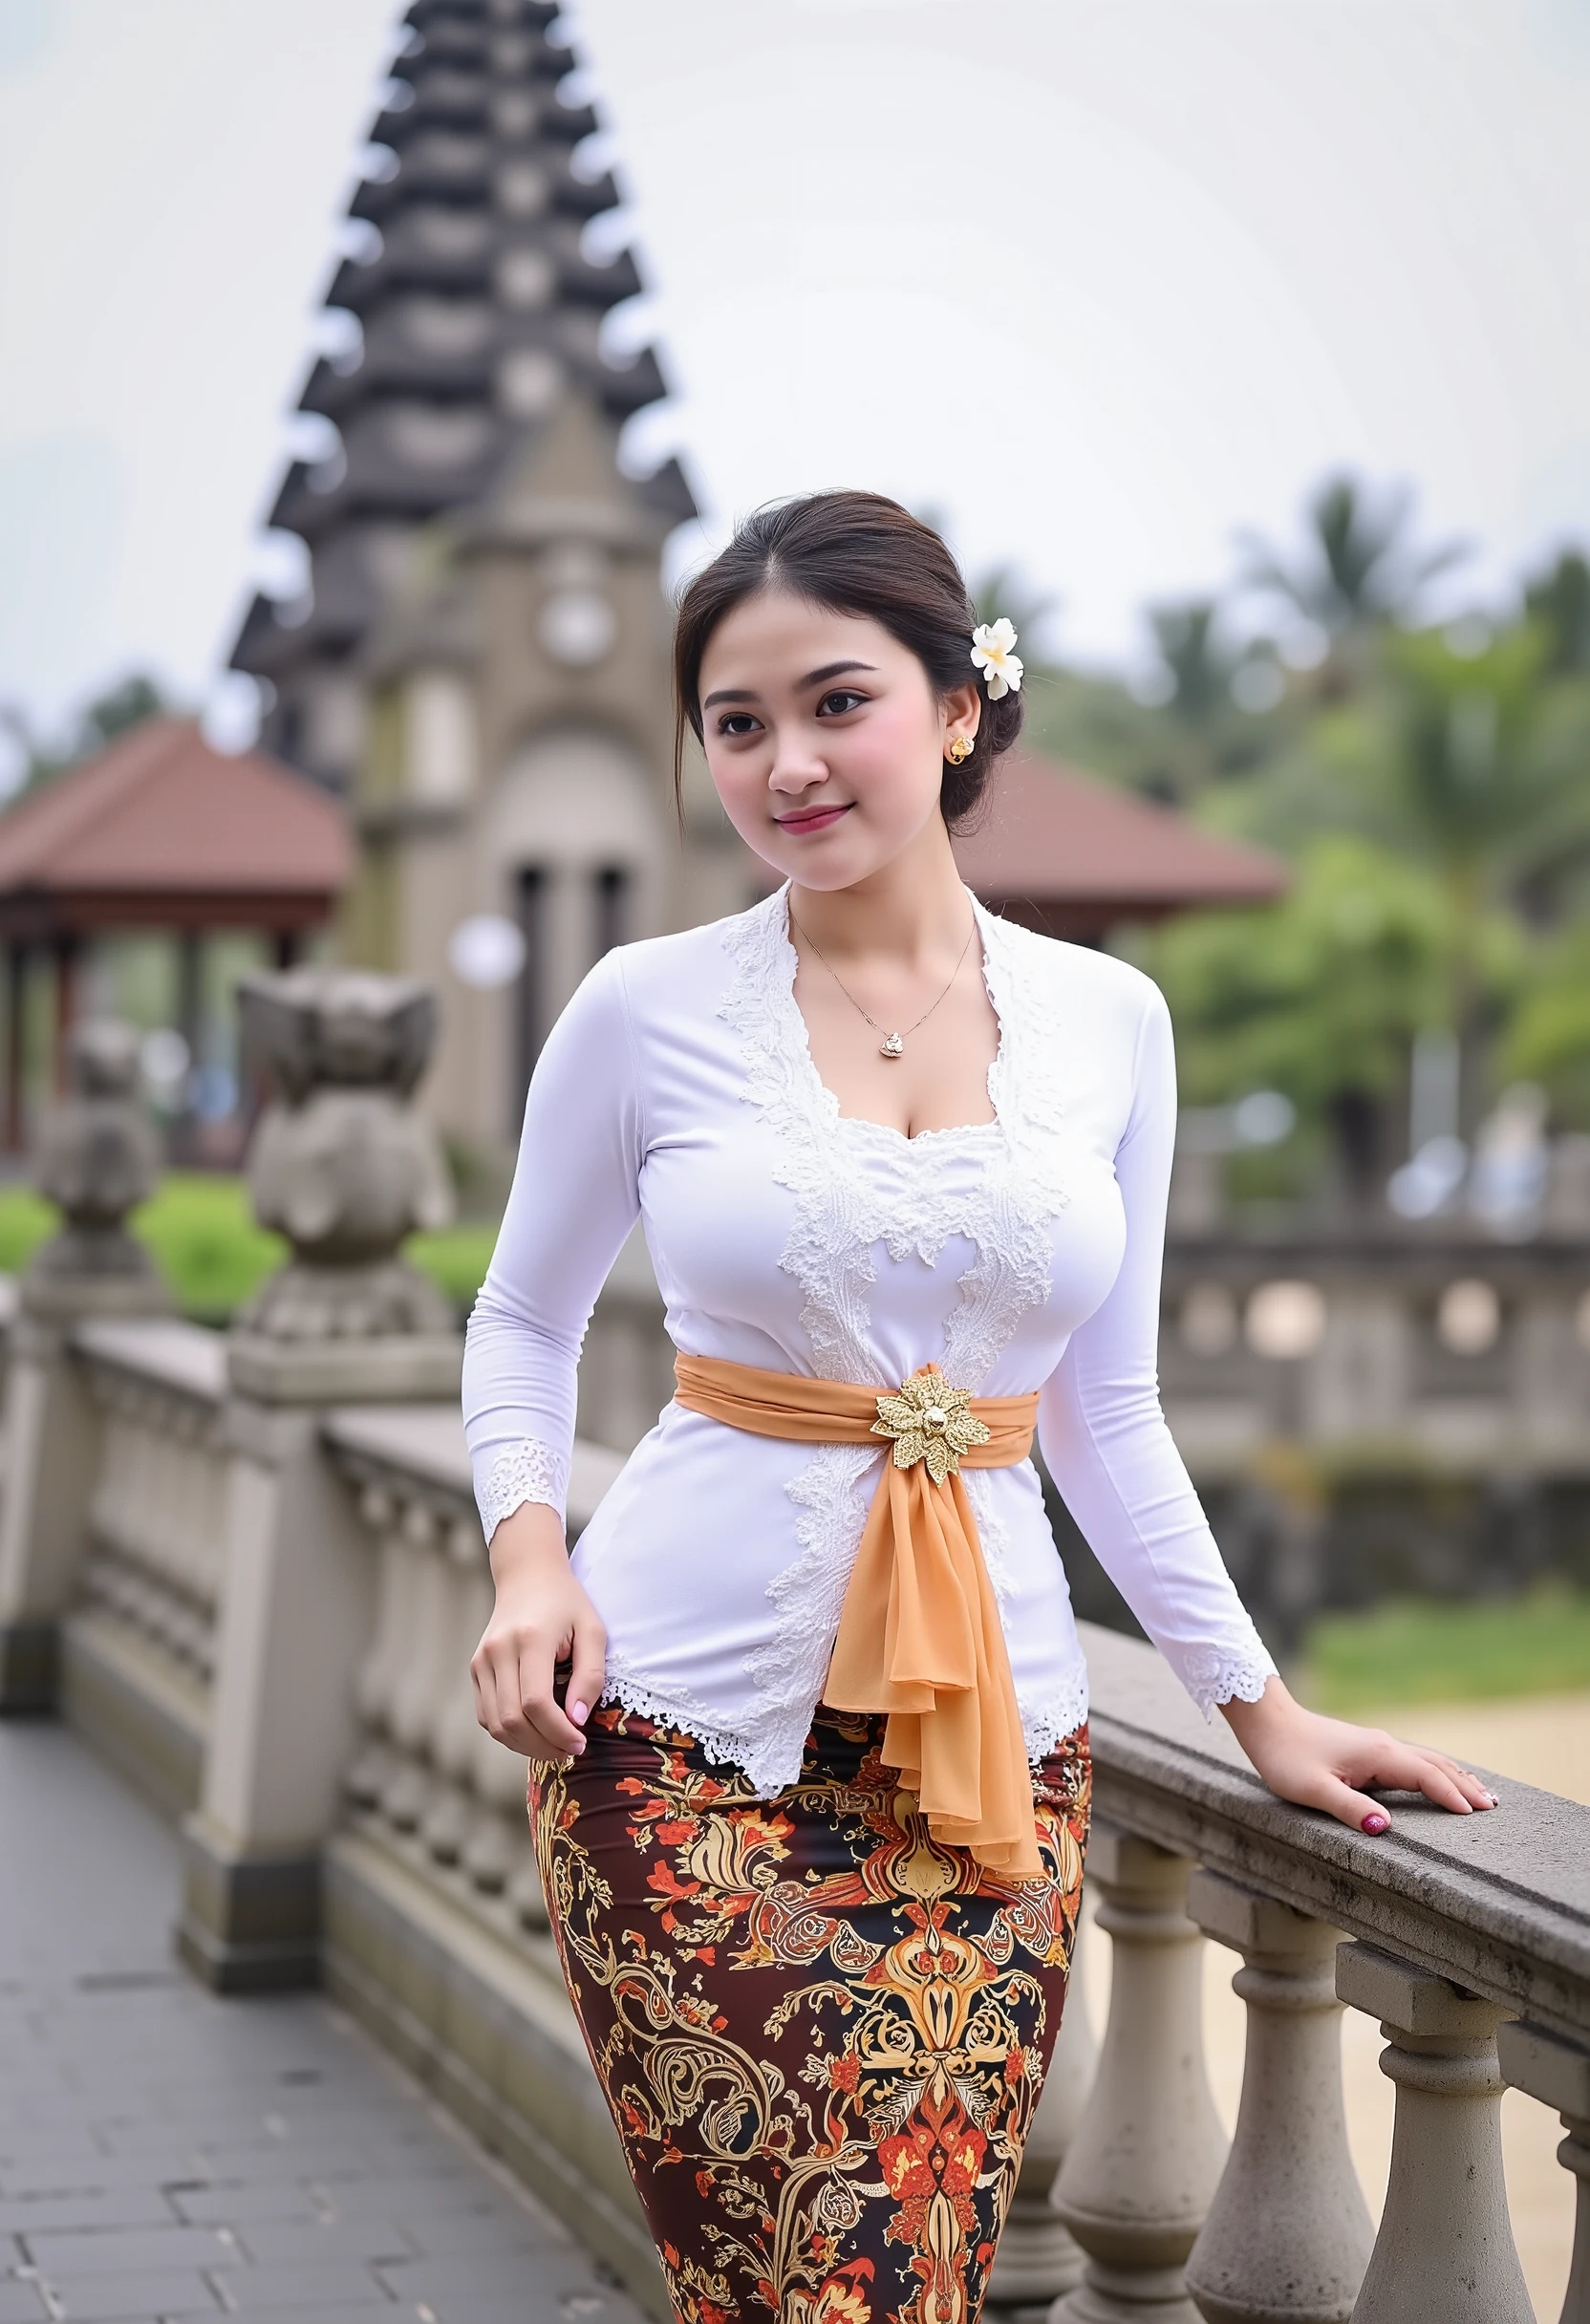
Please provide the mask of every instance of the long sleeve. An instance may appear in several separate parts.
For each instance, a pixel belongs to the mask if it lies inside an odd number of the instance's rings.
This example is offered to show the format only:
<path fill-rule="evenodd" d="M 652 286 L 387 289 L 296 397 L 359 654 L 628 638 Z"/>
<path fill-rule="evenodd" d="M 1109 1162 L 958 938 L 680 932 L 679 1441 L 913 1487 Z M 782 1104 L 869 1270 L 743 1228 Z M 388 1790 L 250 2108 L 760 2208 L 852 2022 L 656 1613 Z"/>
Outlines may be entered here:
<path fill-rule="evenodd" d="M 576 1366 L 595 1299 L 638 1213 L 638 1180 L 642 1144 L 639 1091 L 620 955 L 611 953 L 591 972 L 553 1028 L 537 1064 L 529 1089 L 515 1175 L 490 1267 L 468 1323 L 462 1387 L 465 1431 L 483 1524 L 488 1540 L 503 1518 L 527 1500 L 565 1510 L 574 1431 Z"/>
<path fill-rule="evenodd" d="M 1139 1028 L 1131 1112 L 1114 1162 L 1128 1229 L 1121 1270 L 1105 1302 L 1074 1334 L 1041 1395 L 1039 1439 L 1052 1477 L 1086 1540 L 1131 1609 L 1205 1713 L 1218 1701 L 1257 1699 L 1275 1667 L 1235 1590 L 1162 1411 L 1156 1376 L 1164 1232 L 1175 1127 L 1174 1059 L 1169 1012 L 1153 991 Z"/>

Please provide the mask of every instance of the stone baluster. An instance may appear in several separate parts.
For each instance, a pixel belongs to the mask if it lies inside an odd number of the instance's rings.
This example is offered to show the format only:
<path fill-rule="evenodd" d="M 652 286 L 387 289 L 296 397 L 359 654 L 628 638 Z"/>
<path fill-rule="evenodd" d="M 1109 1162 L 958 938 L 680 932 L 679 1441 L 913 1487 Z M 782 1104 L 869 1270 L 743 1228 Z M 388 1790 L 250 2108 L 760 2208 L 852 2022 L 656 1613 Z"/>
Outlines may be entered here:
<path fill-rule="evenodd" d="M 432 1739 L 432 1757 L 439 1778 L 437 1795 L 421 1834 L 434 1858 L 444 1863 L 459 1862 L 472 1834 L 478 1812 L 470 1790 L 475 1754 L 474 1737 L 479 1732 L 469 1663 L 486 1616 L 476 1617 L 480 1600 L 476 1582 L 483 1559 L 478 1528 L 463 1519 L 446 1526 L 443 1544 L 447 1587 L 449 1646 Z"/>
<path fill-rule="evenodd" d="M 400 1772 L 382 1797 L 382 1809 L 399 1830 L 419 1829 L 431 1805 L 434 1788 L 428 1768 L 438 1694 L 448 1677 L 447 1660 L 453 1646 L 447 1572 L 443 1559 L 438 1554 L 436 1519 L 421 1502 L 410 1501 L 403 1510 L 399 1527 L 413 1553 L 413 1592 L 400 1666 L 387 1715 L 388 1731 L 405 1754 Z"/>
<path fill-rule="evenodd" d="M 1558 2113 L 1568 2135 L 1557 2150 L 1559 2162 L 1577 2180 L 1576 2226 L 1571 2272 L 1558 2324 L 1590 2324 L 1590 2049 L 1572 2044 L 1536 2025 L 1515 2020 L 1500 2026 L 1497 2036 L 1499 2064 L 1505 2080 Z"/>
<path fill-rule="evenodd" d="M 1061 2028 L 1026 2145 L 1018 2183 L 1002 2230 L 987 2297 L 989 2305 L 1013 2324 L 1045 2324 L 1052 2302 L 1081 2282 L 1084 2255 L 1054 2208 L 1053 2190 L 1080 2124 L 1096 2070 L 1098 2047 L 1086 2011 L 1080 1926 L 1072 1956 Z"/>
<path fill-rule="evenodd" d="M 1536 2324 L 1512 2232 L 1503 2176 L 1499 2117 L 1503 2081 L 1497 2055 L 1497 2030 L 1506 2012 L 1431 1973 L 1362 1943 L 1344 1943 L 1337 1955 L 1337 1991 L 1346 2004 L 1380 2019 L 1387 2043 L 1380 2065 L 1397 2091 L 1390 2172 L 1383 2219 L 1353 2316 L 1355 2324 Z"/>
<path fill-rule="evenodd" d="M 1370 2252 L 1374 2231 L 1348 2151 L 1341 2073 L 1340 2016 L 1334 1975 L 1339 1931 L 1202 1868 L 1189 1882 L 1188 1911 L 1208 1937 L 1241 1953 L 1244 1962 L 1232 1983 L 1248 2009 L 1244 2074 L 1235 2134 L 1224 2176 L 1188 2266 L 1188 2288 L 1208 2324 L 1348 2324 Z"/>
<path fill-rule="evenodd" d="M 355 1693 L 356 1707 L 369 1739 L 346 1775 L 344 1789 L 358 1807 L 375 1809 L 395 1772 L 394 1756 L 385 1740 L 388 1711 L 400 1672 L 406 1631 L 407 1594 L 416 1554 L 397 1530 L 395 1509 L 389 1495 L 374 1484 L 363 1487 L 357 1506 L 362 1522 L 378 1539 L 376 1617 L 370 1643 L 355 1673 Z"/>
<path fill-rule="evenodd" d="M 1102 1898 L 1096 1918 L 1113 1944 L 1110 2008 L 1094 2087 L 1055 2190 L 1055 2207 L 1087 2256 L 1083 2282 L 1050 2311 L 1056 2324 L 1197 2324 L 1196 2312 L 1185 2291 L 1184 2270 L 1220 2177 L 1227 2144 L 1208 2088 L 1202 2042 L 1201 1936 L 1183 1909 L 1190 1861 L 1107 1826 L 1096 1826 L 1090 1842 L 1087 1877 Z"/>

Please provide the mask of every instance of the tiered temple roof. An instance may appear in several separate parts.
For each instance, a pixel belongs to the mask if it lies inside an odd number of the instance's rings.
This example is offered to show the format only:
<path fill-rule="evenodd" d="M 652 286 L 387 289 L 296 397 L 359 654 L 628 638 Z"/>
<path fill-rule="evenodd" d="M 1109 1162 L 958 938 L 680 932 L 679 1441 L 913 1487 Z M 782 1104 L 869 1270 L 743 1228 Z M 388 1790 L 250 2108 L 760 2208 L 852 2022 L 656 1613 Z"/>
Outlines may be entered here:
<path fill-rule="evenodd" d="M 414 527 L 485 497 L 562 396 L 572 388 L 615 424 L 666 392 L 655 355 L 648 350 L 625 365 L 608 359 L 599 342 L 603 315 L 642 286 L 628 251 L 599 265 L 581 250 L 585 226 L 619 200 L 612 176 L 582 173 L 575 149 L 598 125 L 590 107 L 565 105 L 557 94 L 574 60 L 547 37 L 557 9 L 547 0 L 415 0 L 403 18 L 409 36 L 372 135 L 373 167 L 350 204 L 358 252 L 338 267 L 326 304 L 350 315 L 347 353 L 316 361 L 299 404 L 335 426 L 327 457 L 290 465 L 269 521 L 310 545 L 313 584 L 310 602 L 289 606 L 257 596 L 234 648 L 233 665 L 273 682 L 279 695 L 265 736 L 281 754 L 334 783 L 334 753 L 312 747 L 292 711 L 294 684 L 313 669 L 344 665 L 372 629 Z M 682 475 L 673 462 L 635 488 L 663 528 L 696 513 Z"/>

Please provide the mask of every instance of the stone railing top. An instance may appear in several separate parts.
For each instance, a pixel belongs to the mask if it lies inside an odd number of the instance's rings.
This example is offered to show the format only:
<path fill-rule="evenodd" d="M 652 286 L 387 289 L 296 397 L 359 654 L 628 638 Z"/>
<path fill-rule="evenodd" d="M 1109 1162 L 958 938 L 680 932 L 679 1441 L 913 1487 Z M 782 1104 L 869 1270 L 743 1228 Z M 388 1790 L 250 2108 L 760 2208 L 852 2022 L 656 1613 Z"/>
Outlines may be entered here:
<path fill-rule="evenodd" d="M 226 1393 L 226 1361 L 225 1334 L 179 1319 L 156 1318 L 137 1321 L 102 1320 L 79 1323 L 72 1333 L 72 1346 L 85 1357 L 142 1381 L 173 1389 L 193 1400 L 219 1407 Z"/>
<path fill-rule="evenodd" d="M 451 1405 L 430 1404 L 404 1407 L 349 1408 L 329 1413 L 322 1431 L 336 1450 L 474 1506 L 471 1470 L 459 1411 Z M 568 1511 L 569 1529 L 576 1531 L 585 1524 L 623 1466 L 625 1455 L 579 1438 L 573 1446 Z"/>
<path fill-rule="evenodd" d="M 1376 1840 L 1277 1799 L 1252 1772 L 1219 1714 L 1206 1726 L 1160 1657 L 1150 1646 L 1091 1625 L 1082 1625 L 1091 1679 L 1097 1814 L 1103 1821 L 1146 1837 L 1583 2043 L 1590 2046 L 1590 1809 L 1484 1770 L 1501 1803 L 1496 1811 L 1459 1818 L 1401 1795 L 1392 1799 L 1393 1829 Z"/>

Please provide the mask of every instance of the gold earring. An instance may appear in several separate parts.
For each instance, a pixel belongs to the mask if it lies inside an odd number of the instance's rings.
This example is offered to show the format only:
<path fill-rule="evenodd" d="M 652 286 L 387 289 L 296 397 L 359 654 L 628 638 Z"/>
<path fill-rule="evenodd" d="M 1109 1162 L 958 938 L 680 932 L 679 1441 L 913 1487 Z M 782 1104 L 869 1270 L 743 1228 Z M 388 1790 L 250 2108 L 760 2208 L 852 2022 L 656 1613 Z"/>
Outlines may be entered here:
<path fill-rule="evenodd" d="M 961 734 L 953 739 L 947 748 L 945 755 L 952 764 L 958 766 L 972 754 L 975 746 L 974 741 L 968 736 Z"/>

